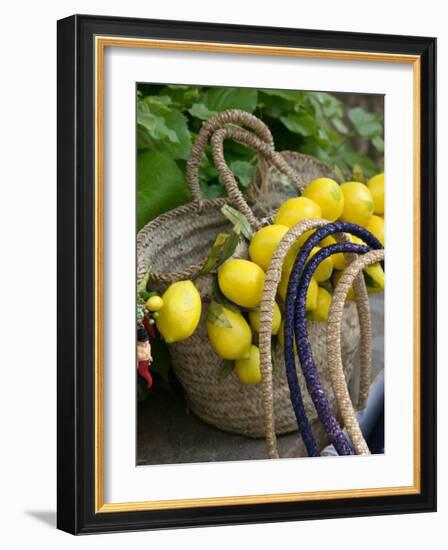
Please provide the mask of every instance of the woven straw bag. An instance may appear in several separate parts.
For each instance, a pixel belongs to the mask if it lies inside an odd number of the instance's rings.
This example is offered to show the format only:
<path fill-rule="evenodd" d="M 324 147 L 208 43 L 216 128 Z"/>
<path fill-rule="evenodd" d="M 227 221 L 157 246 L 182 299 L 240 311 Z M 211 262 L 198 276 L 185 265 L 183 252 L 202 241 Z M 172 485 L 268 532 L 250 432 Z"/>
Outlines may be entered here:
<path fill-rule="evenodd" d="M 195 333 L 187 340 L 169 345 L 169 351 L 174 371 L 183 388 L 188 405 L 195 414 L 207 423 L 223 430 L 252 437 L 266 436 L 271 449 L 270 456 L 276 456 L 275 435 L 296 431 L 297 426 L 290 398 L 281 349 L 269 350 L 270 361 L 277 368 L 271 369 L 268 378 L 262 370 L 263 382 L 257 385 L 242 385 L 234 372 L 222 380 L 221 372 L 225 364 L 213 350 L 206 334 L 205 315 L 211 296 L 211 277 L 200 275 L 201 268 L 218 234 L 230 231 L 231 225 L 221 212 L 222 206 L 227 203 L 245 214 L 254 231 L 272 220 L 272 208 L 267 209 L 263 218 L 257 217 L 239 190 L 233 174 L 225 162 L 223 151 L 223 140 L 231 139 L 256 151 L 260 159 L 254 183 L 256 187 L 276 186 L 282 173 L 286 175 L 300 191 L 315 177 L 333 175 L 330 168 L 310 156 L 287 152 L 279 153 L 274 150 L 272 135 L 267 127 L 256 117 L 240 110 L 228 110 L 206 121 L 199 133 L 187 164 L 187 181 L 192 194 L 192 202 L 161 215 L 141 229 L 137 237 L 137 280 L 141 280 L 151 264 L 152 270 L 149 286 L 161 292 L 174 281 L 193 279 L 201 295 L 204 307 L 201 320 Z M 355 303 L 345 304 L 342 320 L 341 354 L 345 379 L 349 381 L 357 358 L 359 345 L 360 327 Z M 224 199 L 202 199 L 199 185 L 198 172 L 204 148 L 210 139 L 214 161 L 229 196 Z M 308 321 L 309 335 L 317 368 L 331 405 L 336 405 L 326 359 L 326 339 L 327 323 Z M 311 423 L 318 418 L 302 378 L 299 378 L 306 411 Z M 247 258 L 247 245 L 242 243 L 237 249 L 235 255 Z M 278 194 L 279 203 L 288 197 Z"/>

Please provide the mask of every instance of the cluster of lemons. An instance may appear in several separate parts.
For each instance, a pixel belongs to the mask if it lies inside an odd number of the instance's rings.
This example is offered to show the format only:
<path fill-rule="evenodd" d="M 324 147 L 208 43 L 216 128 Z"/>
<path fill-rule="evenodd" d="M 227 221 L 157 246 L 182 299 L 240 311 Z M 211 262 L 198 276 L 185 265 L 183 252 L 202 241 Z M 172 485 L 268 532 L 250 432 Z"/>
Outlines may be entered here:
<path fill-rule="evenodd" d="M 272 224 L 262 228 L 253 235 L 249 247 L 249 260 L 236 258 L 230 259 L 217 270 L 218 287 L 225 298 L 240 308 L 239 312 L 222 305 L 222 312 L 227 322 L 223 324 L 206 321 L 208 338 L 216 353 L 223 359 L 235 361 L 235 371 L 241 382 L 249 384 L 257 383 L 261 380 L 259 350 L 253 343 L 253 334 L 260 331 L 260 314 L 258 310 L 261 302 L 266 273 L 277 245 L 289 229 L 301 221 L 312 218 L 322 218 L 331 221 L 340 220 L 357 224 L 367 228 L 384 244 L 384 174 L 377 174 L 365 184 L 358 182 L 347 182 L 340 185 L 330 178 L 319 178 L 312 181 L 303 192 L 302 196 L 288 199 L 280 207 Z M 170 286 L 162 297 L 163 307 L 158 311 L 157 328 L 169 344 L 187 338 L 195 331 L 201 315 L 201 298 L 192 281 L 181 281 Z M 344 254 L 337 254 L 324 260 L 318 267 L 311 280 L 306 299 L 306 309 L 313 320 L 327 321 L 331 298 L 331 288 L 335 286 L 346 265 Z M 298 240 L 286 256 L 278 289 L 279 298 L 284 302 L 288 283 L 295 259 L 301 247 L 313 231 L 309 231 Z M 379 263 L 365 269 L 368 289 L 381 292 L 384 288 L 384 273 Z M 279 343 L 283 345 L 283 323 L 280 307 L 275 303 L 273 315 L 272 336 L 278 335 Z M 312 251 L 311 256 L 317 253 L 321 247 L 335 244 L 335 240 L 330 236 L 323 240 Z M 362 243 L 360 239 L 350 236 L 352 241 Z M 347 298 L 353 299 L 353 289 Z"/>

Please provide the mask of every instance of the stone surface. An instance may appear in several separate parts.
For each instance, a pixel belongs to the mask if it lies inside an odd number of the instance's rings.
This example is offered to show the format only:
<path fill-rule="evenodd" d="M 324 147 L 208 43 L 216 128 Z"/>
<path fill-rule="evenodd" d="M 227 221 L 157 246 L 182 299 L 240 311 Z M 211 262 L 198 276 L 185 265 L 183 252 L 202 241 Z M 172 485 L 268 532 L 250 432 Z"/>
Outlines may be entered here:
<path fill-rule="evenodd" d="M 205 423 L 189 411 L 179 388 L 173 388 L 172 391 L 158 391 L 140 405 L 138 411 L 138 450 L 137 465 L 167 464 L 256 459 L 267 459 L 265 439 L 254 439 L 224 432 Z M 373 338 L 373 356 L 372 381 L 384 367 L 384 343 L 383 294 L 371 295 L 371 303 Z M 295 432 L 278 437 L 279 453 L 281 457 L 295 457 L 306 456 L 301 439 Z M 319 423 L 313 425 L 313 431 L 322 448 L 327 444 L 327 439 Z M 353 392 L 356 392 L 357 380 L 352 382 Z"/>

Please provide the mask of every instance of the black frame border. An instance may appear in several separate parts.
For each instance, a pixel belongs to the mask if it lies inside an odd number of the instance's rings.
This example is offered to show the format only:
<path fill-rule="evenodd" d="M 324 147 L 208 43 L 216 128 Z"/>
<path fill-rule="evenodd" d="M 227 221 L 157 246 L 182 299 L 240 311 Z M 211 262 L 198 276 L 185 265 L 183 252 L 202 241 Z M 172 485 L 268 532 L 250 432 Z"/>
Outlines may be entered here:
<path fill-rule="evenodd" d="M 58 71 L 57 97 L 58 259 L 57 267 L 58 287 L 57 467 L 57 527 L 72 534 L 219 525 L 242 524 L 436 511 L 436 42 L 435 38 L 294 29 L 81 15 L 75 15 L 58 21 L 57 67 Z M 97 35 L 303 48 L 417 55 L 421 61 L 421 186 L 420 190 L 421 242 L 421 309 L 420 313 L 421 355 L 421 493 L 413 495 L 351 498 L 317 501 L 236 505 L 164 510 L 95 513 L 95 433 L 94 328 L 95 206 L 94 41 Z"/>

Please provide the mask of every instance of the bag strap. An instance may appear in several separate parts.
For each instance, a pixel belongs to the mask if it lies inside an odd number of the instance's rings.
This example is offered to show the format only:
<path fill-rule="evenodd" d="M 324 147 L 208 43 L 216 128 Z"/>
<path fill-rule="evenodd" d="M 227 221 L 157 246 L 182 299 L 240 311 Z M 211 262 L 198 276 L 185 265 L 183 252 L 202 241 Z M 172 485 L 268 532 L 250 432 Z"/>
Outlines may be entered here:
<path fill-rule="evenodd" d="M 242 145 L 244 145 L 255 151 L 263 158 L 267 160 L 271 163 L 280 171 L 293 180 L 300 192 L 304 190 L 305 184 L 301 177 L 285 160 L 285 159 L 268 144 L 252 133 L 244 129 L 237 127 L 228 126 L 215 131 L 211 138 L 212 152 L 215 165 L 227 190 L 229 201 L 233 206 L 246 215 L 251 225 L 257 230 L 262 224 L 256 217 L 239 188 L 237 182 L 233 173 L 228 166 L 224 157 L 224 140 L 231 139 Z"/>
<path fill-rule="evenodd" d="M 305 187 L 305 183 L 301 177 L 274 148 L 273 139 L 269 129 L 261 120 L 249 113 L 239 110 L 227 110 L 210 119 L 202 126 L 187 162 L 187 182 L 191 191 L 194 202 L 201 206 L 203 200 L 199 183 L 199 168 L 205 147 L 210 139 L 214 163 L 226 188 L 230 204 L 246 215 L 251 226 L 255 229 L 262 227 L 262 222 L 256 217 L 239 188 L 234 175 L 228 166 L 224 157 L 224 143 L 225 139 L 231 139 L 255 151 L 264 159 L 270 162 L 280 171 L 293 180 L 300 193 Z M 253 132 L 241 127 L 228 124 L 238 124 L 248 126 Z"/>
<path fill-rule="evenodd" d="M 308 219 L 300 222 L 291 228 L 284 236 L 273 253 L 270 264 L 266 273 L 265 281 L 260 308 L 260 323 L 259 340 L 262 400 L 265 430 L 265 436 L 269 458 L 279 458 L 275 428 L 272 365 L 272 356 L 271 337 L 274 306 L 277 290 L 281 277 L 284 260 L 289 250 L 303 234 L 312 229 L 317 229 L 326 225 L 331 222 L 323 219 Z M 354 281 L 355 296 L 361 329 L 361 381 L 367 380 L 366 372 L 370 376 L 371 354 L 370 356 L 371 338 L 370 309 L 367 291 L 362 274 L 358 274 Z M 349 242 L 348 236 L 344 234 L 336 234 L 337 240 L 344 242 Z M 347 255 L 349 263 L 355 261 L 357 255 Z M 362 387 L 360 393 L 367 390 Z"/>
<path fill-rule="evenodd" d="M 384 249 L 368 251 L 365 255 L 356 258 L 344 271 L 335 290 L 329 312 L 327 332 L 327 352 L 328 367 L 333 389 L 342 419 L 357 454 L 371 454 L 362 433 L 351 400 L 343 371 L 343 367 L 341 355 L 341 329 L 344 306 L 349 289 L 365 267 L 377 262 L 384 260 Z M 366 353 L 370 356 L 372 347 L 365 340 L 361 339 L 362 355 Z M 360 314 L 360 324 L 362 319 Z"/>
<path fill-rule="evenodd" d="M 233 124 L 244 126 L 251 129 L 260 139 L 268 144 L 273 150 L 274 146 L 273 137 L 268 127 L 259 119 L 255 116 L 245 111 L 237 109 L 230 109 L 221 112 L 204 122 L 198 133 L 194 144 L 192 147 L 186 166 L 186 178 L 194 201 L 199 202 L 203 199 L 200 187 L 199 178 L 199 169 L 203 156 L 205 148 L 214 132 L 220 128 Z"/>

